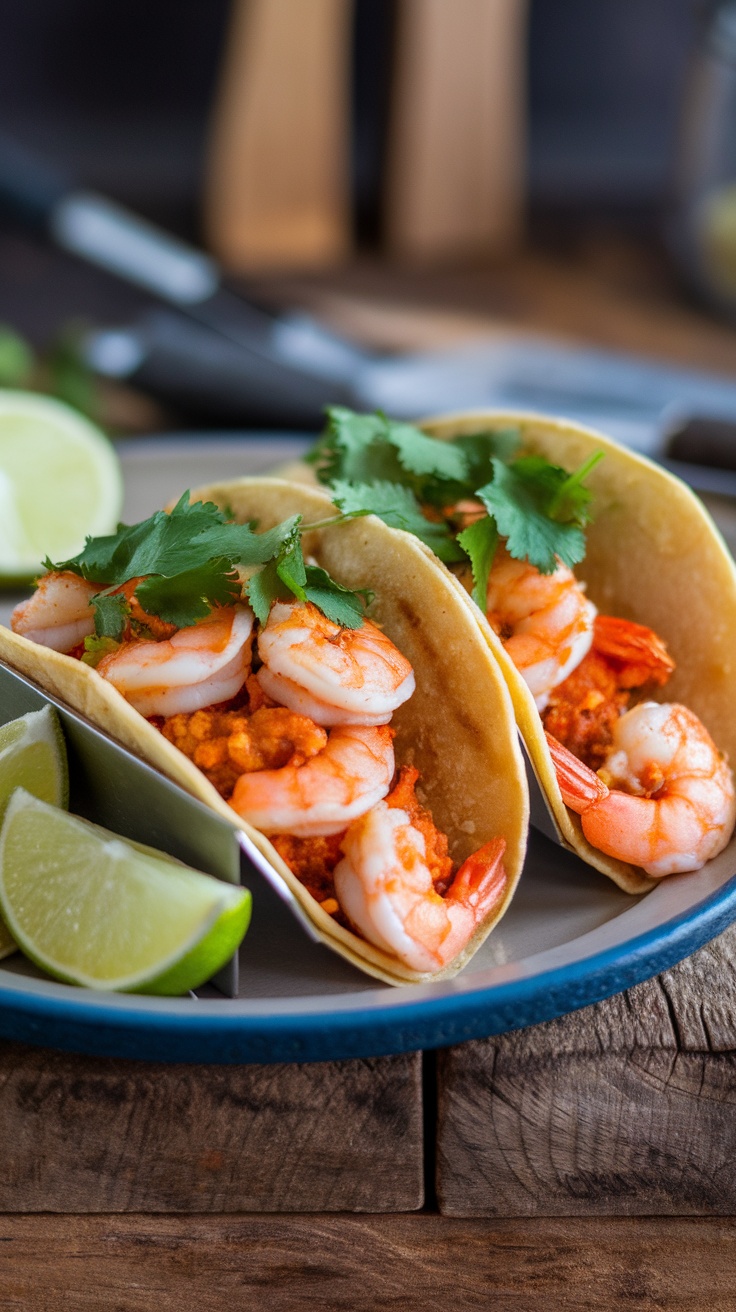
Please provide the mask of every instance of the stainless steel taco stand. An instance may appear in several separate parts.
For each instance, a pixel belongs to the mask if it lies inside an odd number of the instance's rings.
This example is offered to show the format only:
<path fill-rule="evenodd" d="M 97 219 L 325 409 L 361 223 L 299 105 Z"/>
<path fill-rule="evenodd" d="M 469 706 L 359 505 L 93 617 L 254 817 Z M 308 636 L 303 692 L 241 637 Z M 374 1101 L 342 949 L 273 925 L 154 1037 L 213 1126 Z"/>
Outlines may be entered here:
<path fill-rule="evenodd" d="M 234 884 L 241 883 L 241 854 L 235 831 L 222 819 L 183 792 L 75 712 L 37 688 L 34 684 L 0 663 L 0 721 L 1 725 L 51 702 L 57 709 L 66 741 L 70 775 L 70 810 L 125 837 L 163 850 L 188 865 Z M 238 962 L 235 956 L 211 982 L 227 997 L 238 996 Z"/>

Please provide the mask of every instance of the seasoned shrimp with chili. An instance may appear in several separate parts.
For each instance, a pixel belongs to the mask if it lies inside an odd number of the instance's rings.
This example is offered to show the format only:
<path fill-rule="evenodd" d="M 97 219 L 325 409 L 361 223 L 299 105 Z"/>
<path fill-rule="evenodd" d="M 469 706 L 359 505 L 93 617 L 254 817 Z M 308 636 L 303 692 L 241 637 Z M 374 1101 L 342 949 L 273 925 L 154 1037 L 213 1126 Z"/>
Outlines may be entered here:
<path fill-rule="evenodd" d="M 384 798 L 390 789 L 395 767 L 392 730 L 386 726 L 344 726 L 333 727 L 323 749 L 302 764 L 242 774 L 235 785 L 230 804 L 239 815 L 265 834 L 290 834 L 299 837 L 324 836 L 338 833 Z"/>
<path fill-rule="evenodd" d="M 340 906 L 360 933 L 374 945 L 395 956 L 413 971 L 433 972 L 450 964 L 467 945 L 477 928 L 502 899 L 507 885 L 503 861 L 505 841 L 499 838 L 489 842 L 460 866 L 444 897 L 437 892 L 428 866 L 425 835 L 411 823 L 409 812 L 381 802 L 349 826 L 342 844 L 343 858 L 334 870 L 334 884 Z"/>
<path fill-rule="evenodd" d="M 611 750 L 597 775 L 548 734 L 547 740 L 565 804 L 580 815 L 583 833 L 592 846 L 613 857 L 641 867 L 654 878 L 698 869 L 727 845 L 736 819 L 736 805 L 732 773 L 698 717 L 683 705 L 644 702 L 624 714 L 614 726 Z"/>
<path fill-rule="evenodd" d="M 238 605 L 216 609 L 205 619 L 192 626 L 179 629 L 171 638 L 159 641 L 144 639 L 123 642 L 117 650 L 103 657 L 97 667 L 97 673 L 111 683 L 144 716 L 168 716 L 197 710 L 233 698 L 243 686 L 250 669 L 254 615 L 249 606 Z"/>
<path fill-rule="evenodd" d="M 90 604 L 91 600 L 99 591 L 99 587 L 68 571 L 50 571 L 41 578 L 33 595 L 15 607 L 11 617 L 11 627 L 14 632 L 38 644 L 63 653 L 69 652 L 95 631 L 94 612 Z"/>
<path fill-rule="evenodd" d="M 343 628 L 327 618 L 313 604 L 277 602 L 272 606 L 269 617 L 258 638 L 258 653 L 263 665 L 256 675 L 267 696 L 322 725 L 355 725 L 376 726 L 388 723 L 394 711 L 413 694 L 415 686 L 414 673 L 409 662 L 376 624 L 366 619 L 357 629 Z"/>
<path fill-rule="evenodd" d="M 504 551 L 499 551 L 490 573 L 487 592 L 487 614 L 489 621 L 502 640 L 508 654 L 529 688 L 540 712 L 547 704 L 551 690 L 564 681 L 591 649 L 596 608 L 585 596 L 584 589 L 568 567 L 560 563 L 552 574 L 545 575 L 528 562 L 514 559 Z"/>
<path fill-rule="evenodd" d="M 553 689 L 542 717 L 545 729 L 593 770 L 602 765 L 610 749 L 614 724 L 628 708 L 633 690 L 666 683 L 675 666 L 663 642 L 653 630 L 625 619 L 599 614 L 595 618 L 593 644 L 590 651 L 564 682 Z"/>

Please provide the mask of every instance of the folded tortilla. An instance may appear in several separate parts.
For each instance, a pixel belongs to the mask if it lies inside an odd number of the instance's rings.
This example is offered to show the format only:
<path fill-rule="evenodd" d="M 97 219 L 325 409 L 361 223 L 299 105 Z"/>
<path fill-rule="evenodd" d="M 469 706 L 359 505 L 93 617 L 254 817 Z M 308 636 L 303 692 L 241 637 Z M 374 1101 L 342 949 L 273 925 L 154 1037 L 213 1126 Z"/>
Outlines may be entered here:
<path fill-rule="evenodd" d="M 433 554 L 413 537 L 390 529 L 373 516 L 304 535 L 303 550 L 348 588 L 370 587 L 377 594 L 371 613 L 415 668 L 416 692 L 394 715 L 396 765 L 413 764 L 421 771 L 420 791 L 438 827 L 448 834 L 451 856 L 458 863 L 498 835 L 507 840 L 504 864 L 508 880 L 503 900 L 475 933 L 465 949 L 449 967 L 431 974 L 412 971 L 393 957 L 336 923 L 309 894 L 265 836 L 248 825 L 228 806 L 204 775 L 92 668 L 71 657 L 46 649 L 0 627 L 0 659 L 70 705 L 250 836 L 307 912 L 322 941 L 362 970 L 392 985 L 450 978 L 466 964 L 507 909 L 522 870 L 528 826 L 528 789 L 508 689 L 459 582 L 437 566 Z M 325 492 L 277 479 L 253 478 L 197 489 L 191 499 L 215 501 L 241 522 L 257 521 L 263 531 L 298 512 L 306 525 L 335 513 Z"/>
<path fill-rule="evenodd" d="M 684 483 L 647 459 L 576 423 L 523 413 L 478 411 L 420 420 L 422 430 L 440 439 L 491 429 L 518 427 L 524 449 L 572 471 L 598 449 L 606 455 L 585 481 L 593 493 L 593 521 L 586 530 L 587 554 L 574 571 L 600 612 L 626 618 L 648 626 L 664 639 L 677 666 L 670 680 L 651 694 L 651 700 L 684 703 L 702 720 L 720 750 L 736 765 L 736 565 L 705 507 Z M 517 721 L 562 842 L 632 895 L 649 890 L 655 883 L 641 869 L 605 855 L 586 841 L 578 817 L 564 805 L 538 712 L 529 689 L 482 613 L 469 601 L 497 662 L 504 672 L 513 699 Z"/>

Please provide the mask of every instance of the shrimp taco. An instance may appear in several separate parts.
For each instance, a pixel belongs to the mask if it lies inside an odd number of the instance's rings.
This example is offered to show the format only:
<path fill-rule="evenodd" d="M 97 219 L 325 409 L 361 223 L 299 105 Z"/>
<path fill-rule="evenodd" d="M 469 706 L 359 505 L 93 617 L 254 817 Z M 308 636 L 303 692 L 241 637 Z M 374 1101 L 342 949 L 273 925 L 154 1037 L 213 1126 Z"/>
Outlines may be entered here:
<path fill-rule="evenodd" d="M 48 567 L 33 596 L 14 611 L 11 631 L 0 628 L 0 658 L 73 706 L 251 836 L 307 912 L 322 941 L 372 976 L 393 984 L 451 977 L 468 961 L 506 910 L 522 868 L 528 821 L 528 793 L 508 689 L 455 580 L 437 570 L 428 548 L 371 517 L 345 521 L 322 491 L 261 477 L 201 489 L 143 523 L 88 542 L 77 558 Z"/>
<path fill-rule="evenodd" d="M 473 598 L 475 617 L 509 685 L 520 730 L 561 841 L 629 893 L 645 892 L 660 876 L 699 868 L 728 845 L 736 812 L 729 759 L 736 760 L 736 569 L 722 539 L 701 503 L 684 484 L 651 462 L 574 423 L 519 413 L 470 413 L 432 419 L 418 427 L 335 408 L 309 461 L 342 511 L 372 510 L 392 526 L 418 534 L 462 581 Z"/>

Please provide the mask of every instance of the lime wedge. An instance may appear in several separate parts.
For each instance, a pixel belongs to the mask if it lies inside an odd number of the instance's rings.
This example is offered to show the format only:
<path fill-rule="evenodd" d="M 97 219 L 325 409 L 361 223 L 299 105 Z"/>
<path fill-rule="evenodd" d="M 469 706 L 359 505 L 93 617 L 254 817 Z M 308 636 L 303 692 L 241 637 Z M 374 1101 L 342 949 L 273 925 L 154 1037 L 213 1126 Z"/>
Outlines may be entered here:
<path fill-rule="evenodd" d="M 15 940 L 32 961 L 60 980 L 98 989 L 179 995 L 205 982 L 225 964 L 242 940 L 250 919 L 251 893 L 175 863 L 172 859 L 132 845 L 104 829 L 50 806 L 19 788 L 9 802 L 0 838 L 0 908 Z"/>
<path fill-rule="evenodd" d="M 122 501 L 122 481 L 118 460 L 112 447 L 100 430 L 71 408 L 51 398 L 21 391 L 1 390 L 0 395 L 0 581 L 27 579 L 38 573 L 43 559 L 62 560 L 74 555 L 83 547 L 85 536 L 112 532 L 118 522 Z"/>
<path fill-rule="evenodd" d="M 14 788 L 22 787 L 38 798 L 55 806 L 65 808 L 68 804 L 68 774 L 66 752 L 63 734 L 54 708 L 48 703 L 41 711 L 29 713 L 0 727 L 0 824 Z M 16 945 L 2 919 L 0 919 L 0 959 L 16 950 Z"/>

